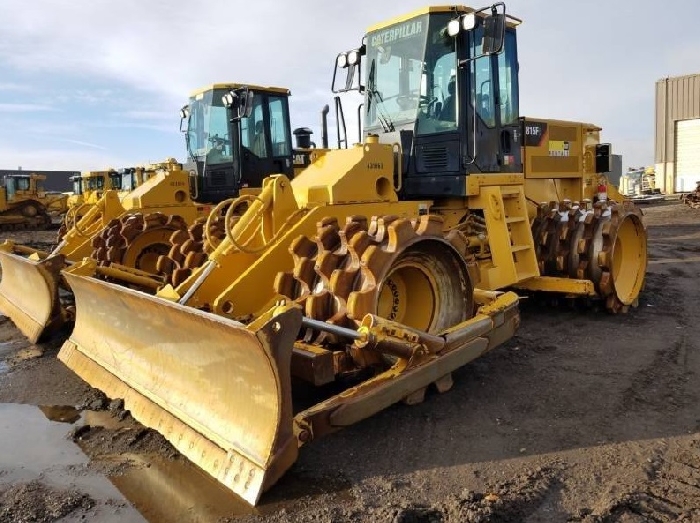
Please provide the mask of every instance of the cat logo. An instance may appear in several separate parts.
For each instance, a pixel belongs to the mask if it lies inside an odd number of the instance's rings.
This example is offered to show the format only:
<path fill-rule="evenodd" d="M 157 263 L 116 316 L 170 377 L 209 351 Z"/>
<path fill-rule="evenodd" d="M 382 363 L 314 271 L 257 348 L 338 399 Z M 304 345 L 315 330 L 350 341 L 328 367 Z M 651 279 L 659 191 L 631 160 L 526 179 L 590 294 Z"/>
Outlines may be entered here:
<path fill-rule="evenodd" d="M 383 163 L 381 162 L 368 162 L 367 165 L 367 169 L 370 170 L 380 170 L 384 169 Z"/>

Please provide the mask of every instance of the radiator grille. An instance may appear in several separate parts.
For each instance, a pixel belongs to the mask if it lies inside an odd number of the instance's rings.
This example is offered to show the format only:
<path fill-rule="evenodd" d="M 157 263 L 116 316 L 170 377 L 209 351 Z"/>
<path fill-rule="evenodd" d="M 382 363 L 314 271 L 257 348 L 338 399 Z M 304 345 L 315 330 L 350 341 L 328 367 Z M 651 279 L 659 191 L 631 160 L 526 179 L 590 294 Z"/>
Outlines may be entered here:
<path fill-rule="evenodd" d="M 423 146 L 421 153 L 422 165 L 425 170 L 445 170 L 448 166 L 448 157 L 447 148 L 443 146 Z"/>
<path fill-rule="evenodd" d="M 214 171 L 210 173 L 210 186 L 225 186 L 227 177 L 227 171 Z"/>

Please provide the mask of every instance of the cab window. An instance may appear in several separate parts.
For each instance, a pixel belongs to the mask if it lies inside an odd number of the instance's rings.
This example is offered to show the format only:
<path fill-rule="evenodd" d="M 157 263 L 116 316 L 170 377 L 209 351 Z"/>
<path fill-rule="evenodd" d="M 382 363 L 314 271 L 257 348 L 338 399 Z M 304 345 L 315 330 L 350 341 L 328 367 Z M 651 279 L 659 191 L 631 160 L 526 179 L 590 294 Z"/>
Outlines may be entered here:
<path fill-rule="evenodd" d="M 287 107 L 283 98 L 277 97 L 270 97 L 269 107 L 270 115 L 270 126 L 269 130 L 272 144 L 272 156 L 276 157 L 283 156 L 287 156 L 291 154 L 291 145 L 286 123 L 289 119 L 287 112 Z"/>
<path fill-rule="evenodd" d="M 256 94 L 253 100 L 253 107 L 250 116 L 241 120 L 241 141 L 243 146 L 249 149 L 259 158 L 263 158 L 268 156 L 265 127 L 264 122 L 264 98 Z"/>
<path fill-rule="evenodd" d="M 474 97 L 472 101 L 477 114 L 488 127 L 495 127 L 495 102 L 493 90 L 493 77 L 490 56 L 484 56 L 473 61 L 471 67 L 471 72 L 474 88 Z M 482 52 L 483 26 L 479 26 L 473 32 L 473 36 L 474 40 L 472 48 L 472 56 L 479 56 Z"/>
<path fill-rule="evenodd" d="M 516 36 L 514 31 L 511 30 L 506 32 L 504 46 L 504 51 L 498 55 L 498 59 L 500 95 L 499 99 L 501 115 L 501 124 L 506 125 L 513 124 L 517 122 L 519 116 L 518 83 L 518 70 L 516 40 Z"/>

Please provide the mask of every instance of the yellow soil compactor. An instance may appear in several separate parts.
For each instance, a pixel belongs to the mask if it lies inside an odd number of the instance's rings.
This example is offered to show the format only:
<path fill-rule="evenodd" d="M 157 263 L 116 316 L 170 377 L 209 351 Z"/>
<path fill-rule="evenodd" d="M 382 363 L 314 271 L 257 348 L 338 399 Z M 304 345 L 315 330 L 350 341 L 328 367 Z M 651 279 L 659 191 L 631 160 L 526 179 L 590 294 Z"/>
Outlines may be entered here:
<path fill-rule="evenodd" d="M 335 74 L 341 91 L 360 88 L 364 94 L 362 144 L 325 152 L 292 180 L 280 173 L 264 180 L 261 193 L 246 197 L 247 207 L 236 221 L 225 220 L 223 239 L 203 263 L 184 278 L 155 292 L 147 281 L 143 290 L 117 268 L 105 281 L 95 260 L 86 260 L 61 271 L 77 302 L 75 327 L 58 357 L 91 385 L 122 399 L 135 418 L 163 434 L 180 452 L 253 505 L 293 464 L 301 446 L 323 435 L 359 421 L 396 402 L 419 403 L 430 385 L 442 393 L 452 386 L 451 372 L 511 338 L 519 323 L 517 289 L 583 297 L 603 303 L 611 313 L 636 305 L 647 272 L 646 231 L 640 213 L 630 204 L 612 201 L 613 190 L 604 183 L 611 147 L 600 142 L 598 127 L 580 123 L 520 118 L 518 106 L 517 20 L 499 3 L 480 10 L 450 6 L 428 7 L 370 28 L 361 47 L 337 56 Z M 334 383 L 333 391 L 310 407 L 294 402 L 300 381 L 315 386 Z"/>
<path fill-rule="evenodd" d="M 70 178 L 73 190 L 68 197 L 68 209 L 59 229 L 58 236 L 58 242 L 62 239 L 68 230 L 92 207 L 97 204 L 105 191 L 112 190 L 120 191 L 120 197 L 126 194 L 142 183 L 142 177 L 136 175 L 134 169 L 125 169 L 119 170 L 110 169 L 103 171 L 87 171 Z"/>

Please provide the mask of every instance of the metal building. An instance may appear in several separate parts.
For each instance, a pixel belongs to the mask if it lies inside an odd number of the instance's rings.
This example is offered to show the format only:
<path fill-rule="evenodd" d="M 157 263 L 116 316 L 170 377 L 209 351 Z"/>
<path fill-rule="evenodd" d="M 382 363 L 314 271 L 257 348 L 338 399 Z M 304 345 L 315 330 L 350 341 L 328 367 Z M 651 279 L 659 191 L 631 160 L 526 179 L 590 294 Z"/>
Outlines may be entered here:
<path fill-rule="evenodd" d="M 72 185 L 70 179 L 72 176 L 81 175 L 80 171 L 57 171 L 35 170 L 28 170 L 20 169 L 16 170 L 8 169 L 0 169 L 0 183 L 5 175 L 16 175 L 29 174 L 33 173 L 46 175 L 46 179 L 43 183 L 45 191 L 51 191 L 66 192 L 72 190 Z"/>
<path fill-rule="evenodd" d="M 665 78 L 657 81 L 656 87 L 655 150 L 656 184 L 664 193 L 687 192 L 695 189 L 696 183 L 700 181 L 700 73 L 685 76 Z"/>

